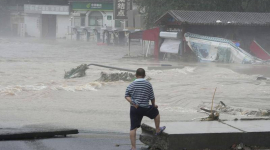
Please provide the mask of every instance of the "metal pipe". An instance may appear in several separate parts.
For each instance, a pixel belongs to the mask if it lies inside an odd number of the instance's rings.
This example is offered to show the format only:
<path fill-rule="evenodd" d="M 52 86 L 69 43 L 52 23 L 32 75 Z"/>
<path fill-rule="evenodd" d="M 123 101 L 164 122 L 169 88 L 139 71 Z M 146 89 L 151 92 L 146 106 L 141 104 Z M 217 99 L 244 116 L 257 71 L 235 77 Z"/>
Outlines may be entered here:
<path fill-rule="evenodd" d="M 211 114 L 213 114 L 213 103 L 215 95 L 217 88 L 216 86 L 215 91 L 213 95 L 212 102 L 211 110 Z"/>
<path fill-rule="evenodd" d="M 149 49 L 150 49 L 151 41 L 147 41 L 150 43 L 148 43 L 148 47 L 146 53 L 146 55 L 144 56 L 148 57 Z"/>
<path fill-rule="evenodd" d="M 128 55 L 130 58 L 130 41 L 131 41 L 129 37 L 129 50 Z"/>
<path fill-rule="evenodd" d="M 137 71 L 133 70 L 127 69 L 115 67 L 107 66 L 96 64 L 88 64 L 88 66 L 93 66 L 104 67 L 105 68 L 114 69 L 122 71 L 134 72 L 134 73 Z"/>

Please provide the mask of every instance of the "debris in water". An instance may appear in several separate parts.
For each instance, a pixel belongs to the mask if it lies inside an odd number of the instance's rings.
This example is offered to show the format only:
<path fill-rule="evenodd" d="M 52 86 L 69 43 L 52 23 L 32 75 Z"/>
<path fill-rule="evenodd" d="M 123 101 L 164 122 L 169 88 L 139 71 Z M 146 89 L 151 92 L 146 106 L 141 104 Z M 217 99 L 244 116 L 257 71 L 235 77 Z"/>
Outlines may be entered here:
<path fill-rule="evenodd" d="M 261 77 L 257 77 L 257 80 L 267 80 L 267 78 L 262 76 Z"/>
<path fill-rule="evenodd" d="M 86 75 L 85 71 L 89 68 L 88 67 L 87 64 L 83 64 L 81 65 L 76 68 L 72 68 L 71 71 L 65 72 L 64 78 L 66 79 L 75 78 L 82 77 Z"/>
<path fill-rule="evenodd" d="M 225 107 L 226 107 L 225 102 L 224 104 L 221 100 L 220 103 Z"/>
<path fill-rule="evenodd" d="M 212 112 L 208 117 L 200 119 L 202 120 L 200 121 L 210 121 L 219 120 L 219 113 L 217 112 Z"/>
<path fill-rule="evenodd" d="M 122 81 L 128 81 L 130 82 L 135 80 L 136 78 L 135 74 L 127 72 L 115 73 L 110 73 L 110 74 L 103 72 L 101 72 L 101 76 L 97 81 L 107 82 Z M 147 77 L 146 80 L 151 80 L 151 78 L 149 77 Z"/>
<path fill-rule="evenodd" d="M 255 116 L 259 117 L 264 116 L 270 116 L 270 110 L 244 110 L 241 108 L 234 108 L 227 105 L 225 105 L 225 103 L 221 101 L 218 105 L 213 108 L 216 108 L 212 111 L 215 113 L 216 112 L 228 114 L 233 115 L 238 115 Z M 211 113 L 211 110 L 206 107 L 206 105 L 199 105 L 200 110 L 203 110 L 204 112 Z"/>
<path fill-rule="evenodd" d="M 106 82 L 121 81 L 119 80 L 126 81 L 132 81 L 136 79 L 136 76 L 133 74 L 128 72 L 114 73 L 109 74 L 104 72 L 101 72 L 101 77 L 97 80 L 100 81 Z"/>

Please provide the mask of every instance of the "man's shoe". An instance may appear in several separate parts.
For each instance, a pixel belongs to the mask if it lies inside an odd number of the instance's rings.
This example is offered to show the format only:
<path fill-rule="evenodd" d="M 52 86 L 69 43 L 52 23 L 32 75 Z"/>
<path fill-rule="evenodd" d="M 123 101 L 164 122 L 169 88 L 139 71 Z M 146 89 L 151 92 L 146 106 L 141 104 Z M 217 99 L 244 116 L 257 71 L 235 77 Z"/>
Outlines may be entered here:
<path fill-rule="evenodd" d="M 160 127 L 160 131 L 154 135 L 160 135 L 166 128 L 166 126 L 162 126 L 164 127 Z"/>

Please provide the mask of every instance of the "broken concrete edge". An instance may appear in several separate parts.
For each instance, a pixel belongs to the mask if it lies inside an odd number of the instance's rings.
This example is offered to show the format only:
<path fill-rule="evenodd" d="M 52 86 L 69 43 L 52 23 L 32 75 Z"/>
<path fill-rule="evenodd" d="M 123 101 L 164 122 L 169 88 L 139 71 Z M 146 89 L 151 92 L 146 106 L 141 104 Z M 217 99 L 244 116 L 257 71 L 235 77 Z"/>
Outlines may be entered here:
<path fill-rule="evenodd" d="M 257 118 L 240 118 L 239 120 L 245 121 L 254 120 L 270 120 L 270 118 L 268 117 L 261 117 Z M 236 117 L 235 121 L 237 119 L 238 120 Z"/>
<path fill-rule="evenodd" d="M 143 124 L 141 125 L 142 131 L 142 133 L 139 138 L 141 142 L 151 147 L 150 150 L 160 149 L 164 150 L 168 150 L 169 147 L 168 142 L 169 142 L 168 137 L 169 136 L 168 134 L 164 132 L 159 135 L 155 135 L 156 131 L 155 129 L 145 124 Z"/>
<path fill-rule="evenodd" d="M 77 134 L 80 132 L 76 129 L 68 129 L 66 130 L 61 130 L 49 131 L 45 131 L 23 132 L 19 133 L 19 132 L 14 133 L 10 133 L 2 134 L 0 132 L 0 141 L 7 140 L 21 140 L 28 139 L 45 138 L 51 138 L 57 136 L 62 136 L 66 137 L 68 135 L 73 134 Z"/>
<path fill-rule="evenodd" d="M 170 134 L 164 133 L 159 136 L 154 136 L 155 131 L 154 127 L 144 124 L 140 127 L 142 127 L 142 133 L 140 136 L 140 141 L 145 144 L 151 147 L 151 150 L 155 150 L 157 149 L 164 150 L 193 149 L 221 149 L 227 149 L 233 145 L 241 143 L 246 144 L 250 147 L 265 148 L 270 148 L 270 142 L 269 144 L 270 136 L 270 131 L 248 131 L 250 132 L 242 131 L 227 132 L 217 133 L 192 133 L 194 132 L 188 133 Z M 237 128 L 228 124 L 231 128 L 239 130 Z"/>

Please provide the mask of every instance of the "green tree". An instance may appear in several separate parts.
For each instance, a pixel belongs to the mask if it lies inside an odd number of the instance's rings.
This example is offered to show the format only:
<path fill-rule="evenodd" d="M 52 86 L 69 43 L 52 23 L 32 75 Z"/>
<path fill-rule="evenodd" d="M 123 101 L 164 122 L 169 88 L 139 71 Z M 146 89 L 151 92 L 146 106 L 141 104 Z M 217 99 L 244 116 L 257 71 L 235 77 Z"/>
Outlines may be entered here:
<path fill-rule="evenodd" d="M 145 18 L 145 23 L 147 28 L 153 27 L 154 25 L 155 20 L 156 20 L 163 14 L 167 11 L 170 10 L 183 10 L 204 11 L 223 11 L 244 12 L 270 12 L 270 0 L 135 0 L 135 3 L 141 8 L 145 8 L 146 17 Z"/>

